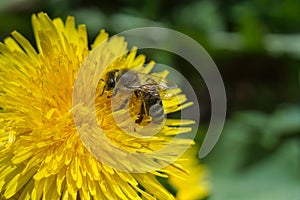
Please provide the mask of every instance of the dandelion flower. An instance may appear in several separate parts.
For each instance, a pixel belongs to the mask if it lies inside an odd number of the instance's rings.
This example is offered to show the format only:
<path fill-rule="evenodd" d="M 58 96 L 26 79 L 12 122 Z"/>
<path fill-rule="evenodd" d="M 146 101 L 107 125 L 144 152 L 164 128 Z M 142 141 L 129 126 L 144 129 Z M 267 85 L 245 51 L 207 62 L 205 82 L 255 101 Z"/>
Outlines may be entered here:
<path fill-rule="evenodd" d="M 37 200 L 42 199 L 50 200 L 57 199 L 174 199 L 173 195 L 168 191 L 157 181 L 156 176 L 167 177 L 171 174 L 184 174 L 185 170 L 176 162 L 168 167 L 144 173 L 132 173 L 118 170 L 98 160 L 93 154 L 93 149 L 86 148 L 78 134 L 72 113 L 74 109 L 72 103 L 74 84 L 80 68 L 89 53 L 101 43 L 105 43 L 102 53 L 98 59 L 103 60 L 115 53 L 121 51 L 126 52 L 127 44 L 121 36 L 108 40 L 108 34 L 102 30 L 93 43 L 91 49 L 88 48 L 87 34 L 85 25 L 75 25 L 74 17 L 68 17 L 65 23 L 59 18 L 52 20 L 44 12 L 32 16 L 32 21 L 36 42 L 37 50 L 19 33 L 15 31 L 0 44 L 0 155 L 0 193 L 1 199 L 8 199 L 12 198 Z M 109 102 L 107 96 L 112 94 L 106 93 L 95 101 L 95 106 L 99 124 L 107 137 L 117 145 L 130 152 L 138 151 L 145 153 L 158 149 L 172 140 L 172 136 L 190 131 L 190 127 L 180 128 L 181 124 L 188 125 L 192 122 L 173 119 L 167 120 L 162 130 L 157 136 L 150 139 L 136 138 L 122 133 L 113 120 Z M 125 54 L 109 65 L 108 69 L 120 69 L 138 67 L 137 69 L 143 73 L 149 73 L 155 63 L 151 62 L 144 68 L 145 56 L 136 54 L 136 48 L 129 53 Z M 183 94 L 178 94 L 177 100 L 166 103 L 165 108 L 166 112 L 171 113 L 190 105 L 190 103 L 182 104 L 187 100 Z M 109 161 L 117 155 L 112 150 L 108 148 L 105 155 Z M 177 144 L 187 143 L 192 144 L 192 140 L 177 139 Z M 164 162 L 165 158 L 153 158 L 153 162 Z M 165 77 L 167 72 L 160 72 L 158 76 Z M 129 161 L 122 164 L 129 166 L 133 164 Z M 133 118 L 136 111 L 134 107 L 131 112 Z M 101 142 L 101 136 L 94 138 Z M 99 94 L 103 85 L 99 84 Z M 84 131 L 90 130 L 85 127 Z"/>

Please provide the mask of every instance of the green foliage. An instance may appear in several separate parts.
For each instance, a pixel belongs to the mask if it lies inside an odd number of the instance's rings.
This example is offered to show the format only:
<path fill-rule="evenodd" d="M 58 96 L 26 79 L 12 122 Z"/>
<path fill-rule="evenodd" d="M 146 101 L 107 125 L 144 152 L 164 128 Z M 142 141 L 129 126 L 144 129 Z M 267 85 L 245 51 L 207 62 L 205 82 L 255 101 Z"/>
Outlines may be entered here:
<path fill-rule="evenodd" d="M 221 199 L 226 200 L 247 200 L 253 199 L 260 200 L 271 199 L 275 200 L 288 199 L 297 199 L 300 195 L 300 159 L 300 107 L 289 106 L 291 107 L 280 108 L 270 115 L 265 114 L 257 111 L 246 111 L 235 114 L 227 123 L 222 136 L 213 152 L 206 160 L 212 171 L 212 178 L 214 186 L 214 191 L 210 199 L 215 200 Z"/>

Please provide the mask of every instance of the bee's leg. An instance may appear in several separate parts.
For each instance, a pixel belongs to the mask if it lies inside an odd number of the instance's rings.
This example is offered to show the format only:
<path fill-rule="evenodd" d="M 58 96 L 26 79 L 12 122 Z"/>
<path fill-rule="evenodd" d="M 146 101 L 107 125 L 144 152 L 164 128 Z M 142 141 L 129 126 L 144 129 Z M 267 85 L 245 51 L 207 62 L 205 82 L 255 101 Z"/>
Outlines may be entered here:
<path fill-rule="evenodd" d="M 144 114 L 147 116 L 149 116 L 149 106 L 147 102 L 144 102 Z"/>
<path fill-rule="evenodd" d="M 106 89 L 106 84 L 103 88 L 101 93 L 100 96 L 101 97 L 104 93 Z M 103 80 L 102 78 L 101 80 Z"/>
<path fill-rule="evenodd" d="M 145 116 L 149 116 L 149 111 L 148 113 L 149 109 L 149 104 L 148 106 L 147 102 L 143 101 L 141 106 L 140 111 L 139 117 L 136 121 L 136 123 L 140 124 L 144 119 Z"/>
<path fill-rule="evenodd" d="M 145 102 L 142 102 L 139 115 L 138 119 L 135 121 L 135 123 L 140 124 L 143 120 L 143 118 L 145 114 Z"/>

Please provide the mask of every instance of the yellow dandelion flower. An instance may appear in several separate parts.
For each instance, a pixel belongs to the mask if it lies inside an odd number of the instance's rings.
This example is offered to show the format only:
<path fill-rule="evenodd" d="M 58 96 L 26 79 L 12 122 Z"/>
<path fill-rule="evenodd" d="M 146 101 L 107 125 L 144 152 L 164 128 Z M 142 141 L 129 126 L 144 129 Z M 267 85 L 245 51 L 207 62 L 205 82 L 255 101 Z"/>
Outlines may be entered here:
<path fill-rule="evenodd" d="M 85 25 L 76 26 L 74 17 L 68 17 L 65 23 L 59 18 L 52 20 L 44 12 L 32 16 L 33 27 L 36 40 L 37 50 L 19 33 L 15 31 L 0 44 L 0 155 L 0 193 L 1 199 L 8 199 L 12 198 L 37 200 L 42 199 L 50 200 L 55 199 L 174 199 L 173 195 L 168 191 L 157 181 L 156 176 L 167 177 L 171 174 L 185 173 L 184 169 L 178 164 L 173 162 L 169 167 L 143 173 L 131 173 L 125 170 L 119 170 L 109 165 L 119 161 L 120 155 L 108 146 L 103 152 L 96 145 L 106 146 L 103 135 L 97 135 L 92 130 L 94 125 L 87 122 L 76 125 L 74 121 L 74 110 L 81 110 L 80 114 L 84 116 L 87 106 L 79 102 L 74 106 L 74 84 L 80 68 L 91 51 L 88 47 L 87 33 Z M 122 120 L 123 115 L 121 111 L 112 112 L 108 96 L 113 94 L 108 90 L 101 95 L 104 86 L 99 82 L 95 103 L 95 109 L 98 121 L 106 138 L 126 152 L 137 152 L 145 154 L 161 148 L 165 145 L 174 141 L 177 146 L 184 144 L 191 144 L 193 140 L 181 139 L 174 139 L 174 135 L 188 132 L 192 129 L 188 127 L 183 128 L 179 125 L 190 125 L 191 121 L 185 120 L 167 119 L 164 126 L 156 137 L 146 138 L 137 138 L 121 131 L 122 124 L 117 126 L 113 117 L 115 112 Z M 102 63 L 113 55 L 122 55 L 109 65 L 104 73 L 108 70 L 133 68 L 145 74 L 149 73 L 155 63 L 151 62 L 144 68 L 145 56 L 136 54 L 136 48 L 127 54 L 127 44 L 122 37 L 115 37 L 108 40 L 108 34 L 102 30 L 92 45 L 92 50 L 102 45 L 99 55 L 99 62 L 90 64 L 97 70 Z M 164 103 L 166 113 L 175 112 L 191 104 L 189 103 L 182 104 L 188 99 L 178 89 L 174 89 L 173 93 L 178 94 L 176 98 Z M 137 167 L 146 169 L 150 164 L 167 163 L 169 153 L 164 157 L 152 156 L 152 163 L 145 163 Z M 130 105 L 130 121 L 136 119 L 139 106 Z M 135 165 L 135 161 L 129 157 L 128 161 L 120 163 L 125 169 L 132 169 Z M 167 72 L 162 72 L 155 75 L 166 78 Z M 86 88 L 79 88 L 81 94 L 88 94 Z M 135 104 L 139 103 L 138 99 L 131 99 Z M 125 126 L 129 119 L 124 119 Z M 91 114 L 86 112 L 86 118 Z M 83 136 L 77 133 L 84 132 Z M 104 156 L 105 161 L 100 162 Z"/>

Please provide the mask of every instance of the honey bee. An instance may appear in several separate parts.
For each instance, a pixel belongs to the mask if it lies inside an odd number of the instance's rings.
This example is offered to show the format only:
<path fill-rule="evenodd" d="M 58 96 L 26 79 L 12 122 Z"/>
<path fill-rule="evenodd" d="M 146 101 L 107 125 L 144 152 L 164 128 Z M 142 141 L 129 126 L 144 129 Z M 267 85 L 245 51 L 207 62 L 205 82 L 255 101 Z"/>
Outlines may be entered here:
<path fill-rule="evenodd" d="M 104 79 L 100 80 L 104 82 L 104 86 L 100 97 L 106 92 L 112 92 L 112 96 L 120 93 L 127 95 L 124 101 L 120 106 L 119 109 L 123 109 L 130 99 L 129 93 L 132 93 L 137 99 L 141 101 L 141 105 L 138 117 L 134 122 L 140 125 L 146 118 L 150 117 L 152 122 L 156 124 L 160 124 L 164 119 L 164 109 L 162 100 L 170 98 L 173 95 L 167 92 L 169 89 L 177 87 L 176 84 L 168 80 L 152 75 L 140 73 L 132 70 L 122 69 L 124 70 L 113 70 L 106 73 Z M 110 98 L 111 96 L 106 96 Z"/>

